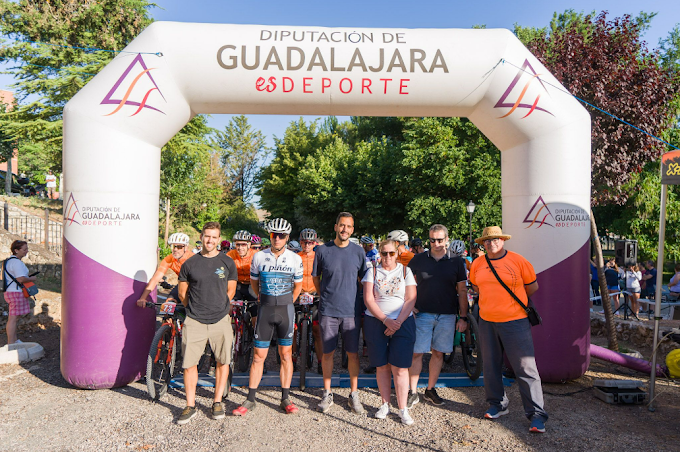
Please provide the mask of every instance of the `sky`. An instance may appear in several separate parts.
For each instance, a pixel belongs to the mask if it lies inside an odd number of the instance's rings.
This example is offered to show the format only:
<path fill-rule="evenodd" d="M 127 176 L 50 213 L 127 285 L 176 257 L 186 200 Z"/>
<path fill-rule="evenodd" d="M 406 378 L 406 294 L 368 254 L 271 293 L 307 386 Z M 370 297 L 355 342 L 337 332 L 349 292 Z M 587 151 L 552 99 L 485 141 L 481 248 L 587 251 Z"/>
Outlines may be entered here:
<path fill-rule="evenodd" d="M 554 13 L 572 9 L 578 12 L 608 11 L 611 18 L 628 14 L 635 16 L 641 11 L 658 13 L 644 37 L 650 48 L 657 48 L 659 39 L 666 37 L 676 24 L 680 23 L 680 0 L 648 0 L 644 2 L 629 0 L 565 0 L 512 2 L 507 0 L 489 0 L 477 2 L 454 0 L 347 0 L 340 2 L 321 2 L 317 0 L 258 1 L 208 0 L 154 0 L 159 8 L 152 8 L 150 14 L 155 20 L 188 22 L 309 26 L 387 28 L 470 28 L 475 25 L 485 25 L 489 28 L 502 28 L 513 29 L 514 24 L 530 27 L 547 27 Z M 288 125 L 299 117 L 272 115 L 249 115 L 249 122 L 265 135 L 269 146 L 274 146 L 273 136 L 282 138 Z M 222 129 L 228 124 L 231 115 L 212 115 L 208 122 L 213 128 Z M 7 75 L 0 77 L 0 89 L 9 89 L 13 80 Z M 304 117 L 309 121 L 315 117 Z"/>

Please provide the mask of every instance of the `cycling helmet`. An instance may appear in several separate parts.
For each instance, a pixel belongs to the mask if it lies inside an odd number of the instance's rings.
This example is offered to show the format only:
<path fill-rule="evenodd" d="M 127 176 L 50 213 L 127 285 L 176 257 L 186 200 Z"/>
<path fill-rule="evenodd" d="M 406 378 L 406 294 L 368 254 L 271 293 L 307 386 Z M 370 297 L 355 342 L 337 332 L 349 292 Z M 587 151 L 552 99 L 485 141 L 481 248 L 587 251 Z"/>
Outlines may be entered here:
<path fill-rule="evenodd" d="M 462 256 L 466 249 L 466 246 L 464 242 L 460 240 L 454 240 L 450 243 L 449 247 L 449 251 L 451 255 L 460 256 Z"/>
<path fill-rule="evenodd" d="M 374 239 L 370 236 L 362 236 L 360 241 L 362 245 L 363 244 L 373 244 L 375 243 Z"/>
<path fill-rule="evenodd" d="M 190 240 L 188 235 L 183 233 L 173 233 L 168 239 L 167 243 L 168 245 L 179 244 L 184 245 L 188 245 Z"/>
<path fill-rule="evenodd" d="M 317 234 L 315 230 L 310 228 L 307 228 L 302 230 L 299 237 L 301 241 L 305 240 L 310 241 L 315 241 L 317 238 Z"/>
<path fill-rule="evenodd" d="M 288 245 L 288 249 L 296 253 L 303 251 L 298 241 L 292 240 Z"/>
<path fill-rule="evenodd" d="M 387 235 L 387 239 L 390 240 L 394 240 L 400 242 L 408 242 L 408 235 L 405 231 L 401 230 L 393 230 Z"/>
<path fill-rule="evenodd" d="M 269 233 L 279 233 L 290 234 L 292 227 L 289 222 L 282 218 L 276 218 L 268 223 L 267 228 Z"/>
<path fill-rule="evenodd" d="M 251 239 L 252 244 L 260 244 L 262 243 L 262 239 L 257 235 L 253 235 L 252 234 Z"/>
<path fill-rule="evenodd" d="M 231 244 L 230 243 L 229 241 L 225 240 L 224 239 L 221 243 L 221 249 L 224 250 L 229 249 Z"/>
<path fill-rule="evenodd" d="M 267 238 L 262 238 L 261 241 L 262 246 L 270 246 L 271 244 L 270 240 Z"/>
<path fill-rule="evenodd" d="M 411 243 L 411 247 L 422 247 L 423 245 L 423 241 L 419 238 L 414 238 Z"/>
<path fill-rule="evenodd" d="M 252 237 L 250 233 L 248 231 L 244 230 L 239 230 L 234 234 L 233 239 L 235 241 L 251 241 Z"/>
<path fill-rule="evenodd" d="M 355 245 L 360 245 L 360 243 L 359 239 L 352 237 L 348 240 L 352 243 L 357 244 Z"/>

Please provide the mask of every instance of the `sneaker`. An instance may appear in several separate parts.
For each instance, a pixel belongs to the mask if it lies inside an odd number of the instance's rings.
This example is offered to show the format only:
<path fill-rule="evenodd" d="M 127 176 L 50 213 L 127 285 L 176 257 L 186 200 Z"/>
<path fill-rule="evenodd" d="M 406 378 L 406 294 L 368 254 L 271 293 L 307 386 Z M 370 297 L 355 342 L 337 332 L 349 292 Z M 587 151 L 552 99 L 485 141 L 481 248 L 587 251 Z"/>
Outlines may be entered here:
<path fill-rule="evenodd" d="M 424 393 L 424 399 L 428 400 L 429 401 L 433 404 L 438 406 L 443 405 L 444 401 L 443 400 L 437 393 L 435 388 L 431 388 L 433 389 L 426 389 Z"/>
<path fill-rule="evenodd" d="M 298 412 L 299 411 L 298 409 L 293 403 L 290 399 L 286 398 L 281 401 L 280 407 L 288 414 L 294 414 Z"/>
<path fill-rule="evenodd" d="M 225 418 L 225 414 L 224 407 L 222 402 L 214 402 L 212 406 L 211 415 L 212 413 L 212 419 L 216 420 Z"/>
<path fill-rule="evenodd" d="M 246 399 L 242 404 L 242 405 L 232 411 L 232 414 L 236 416 L 244 416 L 250 411 L 254 410 L 256 407 L 256 403 Z"/>
<path fill-rule="evenodd" d="M 405 406 L 409 409 L 412 409 L 415 405 L 419 403 L 419 396 L 417 392 L 414 392 L 409 390 L 409 392 L 407 402 L 407 406 Z"/>
<path fill-rule="evenodd" d="M 367 374 L 375 374 L 376 372 L 376 368 L 372 366 L 366 366 L 368 367 L 364 368 L 364 373 Z"/>
<path fill-rule="evenodd" d="M 16 344 L 20 344 L 24 342 L 19 339 L 18 339 L 13 343 Z"/>
<path fill-rule="evenodd" d="M 375 418 L 380 419 L 386 419 L 386 418 L 390 411 L 390 408 L 389 403 L 384 403 L 378 410 L 375 414 Z"/>
<path fill-rule="evenodd" d="M 354 393 L 351 393 L 348 399 L 348 405 L 353 412 L 357 414 L 365 414 L 365 410 L 359 398 L 359 396 L 357 392 L 352 392 Z"/>
<path fill-rule="evenodd" d="M 406 425 L 410 425 L 414 423 L 413 419 L 410 415 L 407 408 L 405 408 L 399 410 L 398 414 L 400 418 L 402 423 Z"/>
<path fill-rule="evenodd" d="M 509 413 L 509 411 L 507 408 L 500 411 L 497 407 L 493 406 L 491 406 L 484 415 L 484 418 L 489 419 L 496 419 L 500 417 Z"/>
<path fill-rule="evenodd" d="M 326 413 L 334 403 L 333 400 L 333 393 L 325 391 L 323 396 L 322 399 L 318 405 L 317 409 L 323 413 Z"/>
<path fill-rule="evenodd" d="M 197 414 L 197 410 L 195 407 L 187 406 L 183 411 L 177 421 L 177 425 L 182 425 L 186 424 Z"/>
<path fill-rule="evenodd" d="M 532 419 L 529 431 L 532 433 L 545 433 L 545 430 L 546 432 L 544 421 L 539 418 L 535 418 L 533 419 Z"/>

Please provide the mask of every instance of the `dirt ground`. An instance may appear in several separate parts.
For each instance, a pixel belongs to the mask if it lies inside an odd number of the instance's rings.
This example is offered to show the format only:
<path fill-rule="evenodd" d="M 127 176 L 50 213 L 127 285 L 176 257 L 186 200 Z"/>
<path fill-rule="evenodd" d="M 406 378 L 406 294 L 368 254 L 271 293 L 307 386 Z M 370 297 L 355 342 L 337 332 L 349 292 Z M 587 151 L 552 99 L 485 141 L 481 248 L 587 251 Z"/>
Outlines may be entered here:
<path fill-rule="evenodd" d="M 348 389 L 336 388 L 336 406 L 325 415 L 314 411 L 322 393 L 319 389 L 292 390 L 292 399 L 300 408 L 298 415 L 286 415 L 278 409 L 279 389 L 263 389 L 258 394 L 259 407 L 244 418 L 231 417 L 217 421 L 208 418 L 213 389 L 199 389 L 197 403 L 201 412 L 188 425 L 178 426 L 174 423 L 184 406 L 184 392 L 172 389 L 158 404 L 149 401 L 143 381 L 118 389 L 90 391 L 73 388 L 64 381 L 59 370 L 59 326 L 54 324 L 43 329 L 22 333 L 23 340 L 41 343 L 47 352 L 44 359 L 24 365 L 0 365 L 0 450 L 166 450 L 175 449 L 198 450 L 279 450 L 284 449 L 325 451 L 348 450 L 482 450 L 505 451 L 543 450 L 575 451 L 592 450 L 634 450 L 677 451 L 680 438 L 680 383 L 657 379 L 657 411 L 652 413 L 643 405 L 609 405 L 594 398 L 591 381 L 598 378 L 635 379 L 648 383 L 648 376 L 594 359 L 586 376 L 563 384 L 544 384 L 546 407 L 551 417 L 544 435 L 530 434 L 522 410 L 516 382 L 509 388 L 510 414 L 492 422 L 481 418 L 486 408 L 483 388 L 446 388 L 438 391 L 445 400 L 444 406 L 436 407 L 423 400 L 411 411 L 416 423 L 408 427 L 400 424 L 394 409 L 386 421 L 372 417 L 379 405 L 379 396 L 376 389 L 359 390 L 369 416 L 356 416 L 345 407 Z M 226 403 L 228 414 L 247 396 L 244 388 L 235 388 Z M 459 353 L 452 364 L 445 367 L 444 372 L 463 372 Z M 271 350 L 267 366 L 276 373 L 276 364 Z M 594 342 L 604 346 L 602 338 L 594 338 Z"/>

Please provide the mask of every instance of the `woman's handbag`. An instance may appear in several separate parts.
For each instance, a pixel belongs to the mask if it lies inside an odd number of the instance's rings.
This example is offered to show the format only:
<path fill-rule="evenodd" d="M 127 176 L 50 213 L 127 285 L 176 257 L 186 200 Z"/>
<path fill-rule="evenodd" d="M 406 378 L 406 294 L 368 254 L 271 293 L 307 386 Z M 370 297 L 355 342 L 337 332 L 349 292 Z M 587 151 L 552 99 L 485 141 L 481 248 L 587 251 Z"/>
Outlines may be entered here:
<path fill-rule="evenodd" d="M 16 279 L 12 274 L 8 272 L 6 268 L 6 264 L 7 260 L 3 263 L 4 273 L 10 277 L 22 290 L 23 294 L 25 298 L 30 298 L 38 294 L 39 290 L 36 285 L 32 282 L 20 283 Z"/>
<path fill-rule="evenodd" d="M 498 275 L 490 260 L 486 254 L 485 256 L 486 260 L 492 272 L 498 281 L 515 300 L 524 310 L 526 313 L 531 326 L 536 326 L 542 324 L 542 319 L 537 311 L 533 305 L 532 301 L 528 296 L 528 304 L 526 307 L 519 299 L 507 286 L 501 279 Z"/>

